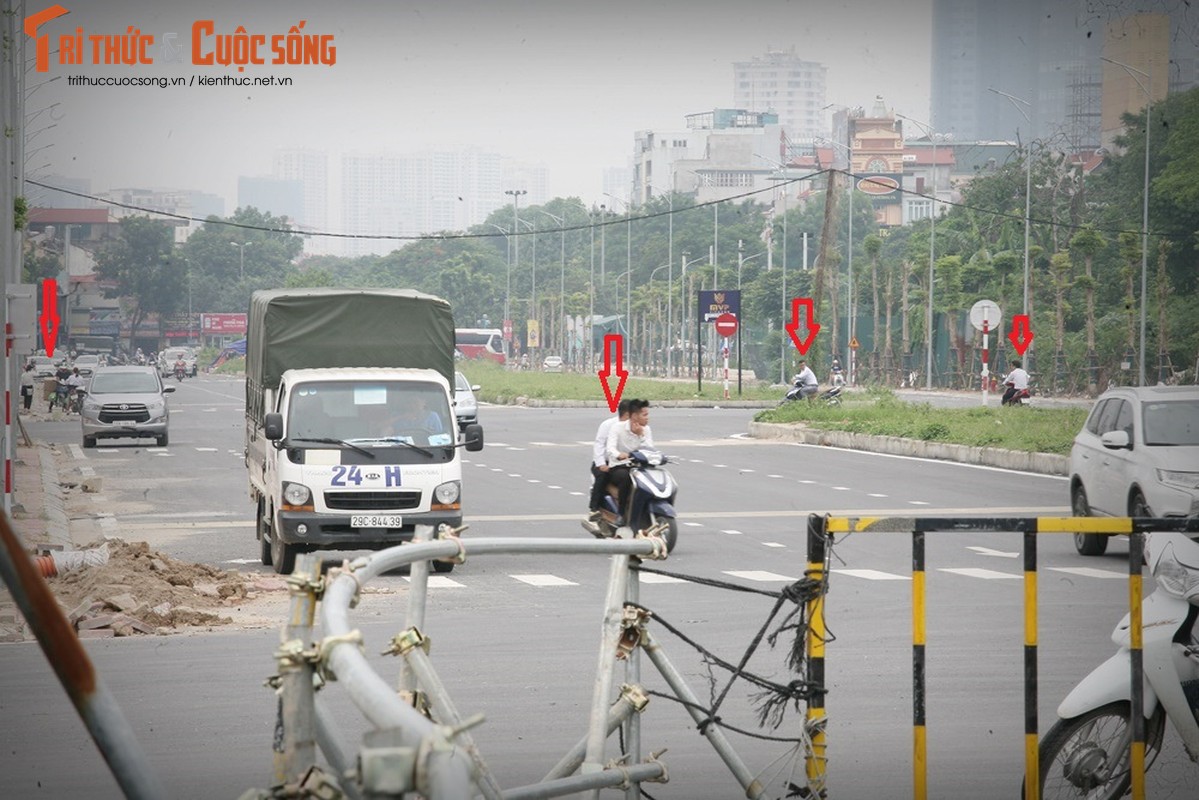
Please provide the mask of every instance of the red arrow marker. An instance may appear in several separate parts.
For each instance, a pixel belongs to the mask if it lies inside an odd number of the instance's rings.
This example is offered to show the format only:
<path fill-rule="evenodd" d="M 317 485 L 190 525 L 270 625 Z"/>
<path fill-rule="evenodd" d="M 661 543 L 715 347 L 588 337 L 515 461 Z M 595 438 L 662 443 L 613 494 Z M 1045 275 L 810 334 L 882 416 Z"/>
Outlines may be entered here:
<path fill-rule="evenodd" d="M 814 319 L 813 302 L 812 298 L 792 298 L 792 320 L 784 325 L 798 351 L 801 355 L 806 353 L 813 343 L 821 327 Z M 806 336 L 801 340 L 798 334 L 800 326 L 800 309 L 801 305 L 806 309 L 802 319 L 807 330 Z"/>
<path fill-rule="evenodd" d="M 42 281 L 43 288 L 42 311 L 40 318 L 41 330 L 46 349 L 47 356 L 53 358 L 60 323 L 57 301 L 57 284 L 56 279 L 49 278 Z"/>
<path fill-rule="evenodd" d="M 618 334 L 606 334 L 604 338 L 604 368 L 597 373 L 604 391 L 607 402 L 611 412 L 616 413 L 629 372 L 622 367 L 622 357 L 623 337 Z M 612 373 L 612 350 L 615 350 L 615 372 L 619 379 L 614 393 L 611 389 L 608 380 Z M 614 348 L 609 348 L 610 343 L 614 345 Z"/>
<path fill-rule="evenodd" d="M 1034 339 L 1034 334 L 1031 329 L 1030 319 L 1028 315 L 1014 315 L 1012 329 L 1007 336 L 1016 350 L 1022 357 Z"/>

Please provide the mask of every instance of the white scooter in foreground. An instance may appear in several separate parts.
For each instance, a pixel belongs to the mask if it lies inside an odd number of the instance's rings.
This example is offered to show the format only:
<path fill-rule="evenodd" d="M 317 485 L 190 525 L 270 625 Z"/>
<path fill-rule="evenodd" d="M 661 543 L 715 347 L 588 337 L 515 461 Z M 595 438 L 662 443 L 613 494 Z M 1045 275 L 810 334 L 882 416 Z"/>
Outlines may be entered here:
<path fill-rule="evenodd" d="M 1167 717 L 1177 731 L 1192 761 L 1199 761 L 1199 642 L 1194 625 L 1199 614 L 1199 545 L 1184 534 L 1163 532 L 1146 534 L 1146 559 L 1158 586 L 1142 603 L 1145 740 L 1145 764 L 1147 769 L 1161 749 Z M 1040 798 L 1081 798 L 1111 800 L 1125 795 L 1131 783 L 1130 764 L 1131 721 L 1130 618 L 1127 614 L 1113 632 L 1112 639 L 1121 649 L 1081 681 L 1058 706 L 1058 721 L 1040 742 Z"/>

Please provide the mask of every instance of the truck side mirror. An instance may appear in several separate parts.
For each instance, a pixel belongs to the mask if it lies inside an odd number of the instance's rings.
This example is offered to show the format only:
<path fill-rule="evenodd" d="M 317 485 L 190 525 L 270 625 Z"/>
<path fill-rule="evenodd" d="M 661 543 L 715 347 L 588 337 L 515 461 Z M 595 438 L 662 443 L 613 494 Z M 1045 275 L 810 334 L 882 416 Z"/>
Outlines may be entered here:
<path fill-rule="evenodd" d="M 470 424 L 465 427 L 464 431 L 465 449 L 471 452 L 482 451 L 484 444 L 484 432 L 482 426 L 478 424 Z"/>
<path fill-rule="evenodd" d="M 267 440 L 272 441 L 280 441 L 283 437 L 283 423 L 282 414 L 275 412 L 265 414 L 264 425 L 264 435 Z"/>

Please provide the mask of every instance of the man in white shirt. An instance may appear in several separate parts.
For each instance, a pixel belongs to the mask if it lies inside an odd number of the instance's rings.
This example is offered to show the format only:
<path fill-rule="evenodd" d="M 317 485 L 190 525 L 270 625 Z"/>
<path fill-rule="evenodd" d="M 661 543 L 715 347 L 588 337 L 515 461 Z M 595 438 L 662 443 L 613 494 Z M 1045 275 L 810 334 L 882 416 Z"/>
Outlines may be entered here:
<path fill-rule="evenodd" d="M 608 482 L 608 463 L 606 450 L 609 433 L 613 426 L 628 419 L 629 399 L 624 399 L 619 402 L 616 415 L 606 419 L 598 426 L 593 446 L 593 458 L 591 466 L 591 472 L 593 476 L 593 486 L 591 491 L 588 522 L 593 524 L 599 520 L 599 511 Z"/>
<path fill-rule="evenodd" d="M 801 388 L 801 397 L 807 398 L 817 393 L 818 389 L 818 381 L 814 373 L 804 359 L 798 362 L 800 369 L 793 382 Z"/>
<path fill-rule="evenodd" d="M 640 449 L 654 449 L 652 434 L 649 425 L 649 400 L 634 399 L 629 401 L 628 419 L 617 423 L 609 430 L 606 448 L 607 461 L 610 466 L 609 473 L 609 481 L 619 489 L 619 506 L 622 516 L 626 509 L 629 494 L 632 484 L 628 466 L 614 466 L 615 462 L 623 461 L 629 458 L 631 453 Z"/>
<path fill-rule="evenodd" d="M 1029 374 L 1022 368 L 1022 362 L 1018 359 L 1012 359 L 1012 368 L 1005 379 L 1006 390 L 1002 399 L 1002 405 L 1008 405 L 1018 401 L 1019 395 L 1028 389 L 1030 378 Z"/>
<path fill-rule="evenodd" d="M 68 409 L 71 401 L 75 400 L 80 389 L 84 388 L 85 380 L 80 373 L 77 367 L 72 370 L 70 377 L 66 380 L 68 404 Z"/>

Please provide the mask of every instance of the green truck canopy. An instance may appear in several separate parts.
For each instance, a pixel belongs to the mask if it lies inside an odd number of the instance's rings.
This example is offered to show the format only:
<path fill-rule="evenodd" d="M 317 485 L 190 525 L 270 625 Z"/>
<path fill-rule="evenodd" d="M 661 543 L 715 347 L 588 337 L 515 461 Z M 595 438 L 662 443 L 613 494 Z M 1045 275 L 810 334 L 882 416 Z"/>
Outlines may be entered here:
<path fill-rule="evenodd" d="M 452 388 L 454 381 L 454 323 L 449 303 L 441 298 L 413 290 L 312 288 L 304 289 L 255 291 L 250 299 L 246 348 L 246 412 L 259 421 L 266 410 L 262 407 L 264 389 L 277 387 L 284 371 L 291 369 L 354 367 L 433 369 L 443 375 Z"/>

